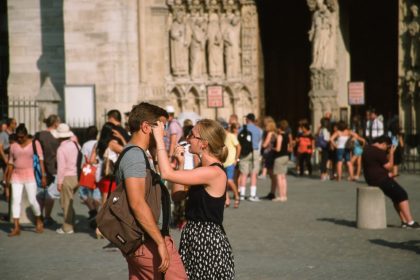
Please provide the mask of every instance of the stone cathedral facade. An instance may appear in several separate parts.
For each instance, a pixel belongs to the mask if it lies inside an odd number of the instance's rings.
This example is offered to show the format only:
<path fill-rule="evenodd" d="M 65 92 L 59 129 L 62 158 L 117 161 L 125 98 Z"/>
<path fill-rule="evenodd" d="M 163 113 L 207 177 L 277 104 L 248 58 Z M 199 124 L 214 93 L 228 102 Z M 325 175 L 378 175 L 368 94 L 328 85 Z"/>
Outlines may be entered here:
<path fill-rule="evenodd" d="M 63 115 L 63 106 L 56 104 L 63 100 L 65 85 L 95 85 L 96 119 L 99 124 L 103 121 L 105 111 L 113 108 L 128 112 L 132 105 L 144 100 L 161 106 L 173 105 L 177 114 L 190 110 L 210 119 L 216 116 L 227 118 L 232 112 L 241 116 L 251 112 L 259 114 L 262 104 L 262 72 L 257 11 L 254 0 L 74 0 L 42 1 L 22 0 L 8 2 L 10 71 L 8 82 L 8 96 L 42 99 L 44 106 L 41 118 L 57 109 Z M 222 85 L 224 106 L 216 111 L 207 107 L 207 86 Z M 48 100 L 53 105 L 48 107 Z"/>

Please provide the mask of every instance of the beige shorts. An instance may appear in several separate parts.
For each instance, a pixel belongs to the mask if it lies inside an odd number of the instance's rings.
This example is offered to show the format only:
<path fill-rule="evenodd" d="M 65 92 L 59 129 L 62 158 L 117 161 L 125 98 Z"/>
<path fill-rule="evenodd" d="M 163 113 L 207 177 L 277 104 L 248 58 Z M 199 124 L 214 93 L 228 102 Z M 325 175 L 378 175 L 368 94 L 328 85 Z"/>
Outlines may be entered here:
<path fill-rule="evenodd" d="M 242 174 L 258 173 L 260 165 L 260 154 L 258 150 L 254 150 L 252 154 L 251 152 L 248 156 L 245 157 L 240 159 L 239 165 L 239 169 Z"/>
<path fill-rule="evenodd" d="M 274 164 L 273 173 L 277 175 L 283 175 L 287 174 L 288 168 L 288 164 L 289 158 L 286 154 L 286 156 L 282 156 L 275 159 Z"/>

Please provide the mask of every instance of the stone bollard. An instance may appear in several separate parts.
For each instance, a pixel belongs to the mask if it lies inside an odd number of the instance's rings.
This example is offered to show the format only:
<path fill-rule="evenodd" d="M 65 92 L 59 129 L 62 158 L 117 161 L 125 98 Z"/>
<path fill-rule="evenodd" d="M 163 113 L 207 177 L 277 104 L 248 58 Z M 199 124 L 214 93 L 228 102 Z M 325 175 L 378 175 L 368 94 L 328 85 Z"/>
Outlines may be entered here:
<path fill-rule="evenodd" d="M 386 214 L 385 201 L 385 197 L 381 189 L 377 187 L 357 187 L 357 212 L 356 216 L 357 222 L 357 228 L 364 229 L 383 229 L 387 227 Z"/>

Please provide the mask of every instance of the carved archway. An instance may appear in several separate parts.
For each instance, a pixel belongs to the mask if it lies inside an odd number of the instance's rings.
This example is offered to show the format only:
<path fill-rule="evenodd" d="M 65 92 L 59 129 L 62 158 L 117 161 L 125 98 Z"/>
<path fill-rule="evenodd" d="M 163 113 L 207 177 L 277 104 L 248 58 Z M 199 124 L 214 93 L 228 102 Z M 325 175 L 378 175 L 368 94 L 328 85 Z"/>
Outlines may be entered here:
<path fill-rule="evenodd" d="M 187 93 L 186 93 L 184 98 L 183 99 L 182 107 L 182 111 L 189 112 L 195 112 L 199 114 L 200 114 L 200 108 L 199 95 L 200 97 L 199 90 L 194 86 L 192 86 Z"/>

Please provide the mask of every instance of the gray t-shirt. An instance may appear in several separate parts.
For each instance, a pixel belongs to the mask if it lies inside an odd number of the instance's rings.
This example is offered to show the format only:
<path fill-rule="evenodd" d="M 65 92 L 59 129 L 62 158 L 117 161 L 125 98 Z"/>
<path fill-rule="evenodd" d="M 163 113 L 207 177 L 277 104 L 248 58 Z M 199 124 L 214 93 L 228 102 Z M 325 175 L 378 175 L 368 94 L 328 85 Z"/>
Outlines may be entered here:
<path fill-rule="evenodd" d="M 4 151 L 5 150 L 9 148 L 9 134 L 7 132 L 3 131 L 4 132 L 0 132 L 0 142 L 3 146 Z"/>
<path fill-rule="evenodd" d="M 127 151 L 121 160 L 116 174 L 116 181 L 118 185 L 121 179 L 125 180 L 129 178 L 145 178 L 147 174 L 146 173 L 146 163 L 144 155 L 140 148 L 133 148 Z M 163 217 L 162 208 L 160 210 L 159 220 L 157 224 L 161 230 L 163 222 Z M 136 146 L 130 143 L 123 148 L 125 149 L 131 146 Z M 153 168 L 153 164 L 149 165 Z M 146 155 L 148 154 L 146 151 Z"/>
<path fill-rule="evenodd" d="M 146 178 L 146 164 L 144 156 L 142 151 L 138 148 L 133 148 L 127 151 L 121 160 L 117 171 L 116 178 L 117 183 L 123 180 L 130 178 Z M 135 146 L 130 143 L 123 148 L 125 149 L 131 146 Z"/>

